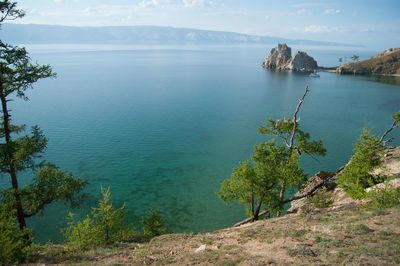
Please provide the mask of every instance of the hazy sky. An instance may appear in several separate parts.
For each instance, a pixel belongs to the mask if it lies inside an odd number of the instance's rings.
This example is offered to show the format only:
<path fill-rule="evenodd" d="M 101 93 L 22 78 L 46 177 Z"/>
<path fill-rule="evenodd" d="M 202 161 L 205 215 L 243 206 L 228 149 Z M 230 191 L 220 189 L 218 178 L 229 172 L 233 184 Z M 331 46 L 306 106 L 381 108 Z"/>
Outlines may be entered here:
<path fill-rule="evenodd" d="M 296 38 L 353 43 L 382 48 L 400 46 L 400 0 L 341 0 L 333 1 L 237 0 L 21 0 L 16 2 L 27 11 L 27 15 L 20 23 L 32 23 L 80 26 L 133 25 L 155 25 L 229 31 L 260 35 L 266 35 L 290 38 Z"/>

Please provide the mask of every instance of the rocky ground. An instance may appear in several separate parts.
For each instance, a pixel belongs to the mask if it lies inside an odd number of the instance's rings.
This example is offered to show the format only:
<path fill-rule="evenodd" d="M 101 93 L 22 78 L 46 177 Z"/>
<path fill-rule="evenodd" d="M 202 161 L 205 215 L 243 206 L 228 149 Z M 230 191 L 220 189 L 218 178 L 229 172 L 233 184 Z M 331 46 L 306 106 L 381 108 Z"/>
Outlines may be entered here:
<path fill-rule="evenodd" d="M 322 188 L 311 198 L 293 203 L 292 213 L 282 217 L 250 223 L 240 226 L 203 234 L 171 234 L 157 237 L 146 243 L 131 243 L 75 254 L 69 253 L 64 245 L 39 246 L 39 254 L 31 265 L 55 264 L 64 265 L 400 265 L 400 207 L 388 209 L 369 209 L 367 200 L 359 201 L 350 199 L 343 191 L 330 185 L 332 182 L 326 182 L 327 186 Z M 393 187 L 400 187 L 400 148 L 387 150 L 382 156 L 384 164 L 376 173 L 387 172 L 394 178 L 388 183 Z M 310 187 L 323 180 L 334 180 L 334 175 L 322 171 L 309 182 Z M 388 186 L 380 184 L 376 187 Z"/>
<path fill-rule="evenodd" d="M 367 60 L 342 65 L 336 69 L 336 72 L 340 74 L 355 74 L 368 75 L 372 74 L 387 75 L 400 75 L 400 48 L 393 48 L 385 51 Z"/>

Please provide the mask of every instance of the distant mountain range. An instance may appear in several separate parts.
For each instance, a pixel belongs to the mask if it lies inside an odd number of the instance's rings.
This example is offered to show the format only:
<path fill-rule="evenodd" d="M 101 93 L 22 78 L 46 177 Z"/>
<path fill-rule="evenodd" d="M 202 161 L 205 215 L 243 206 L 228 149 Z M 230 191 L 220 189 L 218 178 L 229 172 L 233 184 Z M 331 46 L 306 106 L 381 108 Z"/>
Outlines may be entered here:
<path fill-rule="evenodd" d="M 99 44 L 270 44 L 285 43 L 295 45 L 341 46 L 359 46 L 357 45 L 320 41 L 288 39 L 266 36 L 259 36 L 243 34 L 231 32 L 201 30 L 186 28 L 179 28 L 152 26 L 120 26 L 98 27 L 80 27 L 32 24 L 3 24 L 0 33 L 0 40 L 15 44 L 65 44 L 69 43 L 90 44 L 94 43 Z"/>

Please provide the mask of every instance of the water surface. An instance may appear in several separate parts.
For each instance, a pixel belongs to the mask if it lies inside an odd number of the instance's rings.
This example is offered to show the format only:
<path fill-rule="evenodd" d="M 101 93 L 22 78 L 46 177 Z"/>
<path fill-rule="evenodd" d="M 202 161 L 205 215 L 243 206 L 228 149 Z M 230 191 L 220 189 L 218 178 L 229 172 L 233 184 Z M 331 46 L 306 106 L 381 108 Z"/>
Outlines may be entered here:
<path fill-rule="evenodd" d="M 278 118 L 291 116 L 299 98 L 308 84 L 311 91 L 301 112 L 301 126 L 316 138 L 323 139 L 329 153 L 318 162 L 308 159 L 302 163 L 310 174 L 323 169 L 333 171 L 345 163 L 351 153 L 353 143 L 364 127 L 377 133 L 390 124 L 390 113 L 400 109 L 400 87 L 397 79 L 380 80 L 376 78 L 347 76 L 325 73 L 316 79 L 303 75 L 265 71 L 259 65 L 270 48 L 261 46 L 157 47 L 101 47 L 49 46 L 45 47 L 32 47 L 32 58 L 42 63 L 50 63 L 58 74 L 58 79 L 41 81 L 29 92 L 30 102 L 14 101 L 12 107 L 14 120 L 30 125 L 39 124 L 50 140 L 45 158 L 89 181 L 87 191 L 92 195 L 77 212 L 83 214 L 98 200 L 100 187 L 110 186 L 115 204 L 126 203 L 129 221 L 136 226 L 139 218 L 150 208 L 159 209 L 171 230 L 191 232 L 207 231 L 228 226 L 245 217 L 242 206 L 227 206 L 215 196 L 222 180 L 229 176 L 234 166 L 251 155 L 254 145 L 268 138 L 257 133 L 257 127 L 269 117 Z M 43 216 L 28 220 L 35 230 L 37 240 L 60 240 L 60 228 L 64 226 L 67 209 L 59 203 L 46 209 Z M 325 66 L 337 64 L 337 57 L 351 56 L 354 52 L 349 50 L 325 50 L 301 47 Z M 360 51 L 360 55 L 366 59 L 375 51 Z M 8 184 L 8 179 L 3 177 L 2 184 Z"/>

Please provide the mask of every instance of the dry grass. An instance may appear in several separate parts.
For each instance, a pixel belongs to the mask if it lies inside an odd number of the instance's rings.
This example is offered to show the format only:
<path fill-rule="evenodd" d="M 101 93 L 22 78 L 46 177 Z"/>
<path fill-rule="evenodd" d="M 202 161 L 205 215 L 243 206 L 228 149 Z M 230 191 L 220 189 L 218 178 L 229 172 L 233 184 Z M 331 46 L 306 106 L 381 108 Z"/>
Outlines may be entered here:
<path fill-rule="evenodd" d="M 325 211 L 303 215 L 289 215 L 284 217 L 258 222 L 240 227 L 227 229 L 205 234 L 171 234 L 154 238 L 151 242 L 142 244 L 128 244 L 107 249 L 101 249 L 77 255 L 63 253 L 63 246 L 46 247 L 36 259 L 37 264 L 110 265 L 339 265 L 400 265 L 400 209 L 396 208 L 382 212 L 370 212 L 363 209 L 332 212 Z M 202 245 L 206 245 L 206 250 L 196 254 L 195 250 Z"/>
<path fill-rule="evenodd" d="M 346 64 L 339 67 L 337 71 L 343 74 L 389 74 L 400 75 L 400 50 L 395 50 L 395 51 L 376 57 L 366 60 L 354 63 Z"/>

